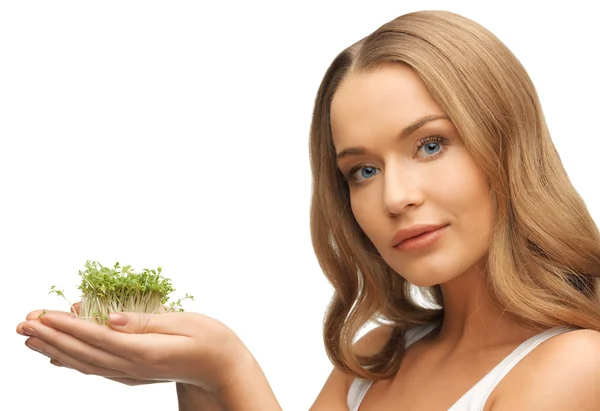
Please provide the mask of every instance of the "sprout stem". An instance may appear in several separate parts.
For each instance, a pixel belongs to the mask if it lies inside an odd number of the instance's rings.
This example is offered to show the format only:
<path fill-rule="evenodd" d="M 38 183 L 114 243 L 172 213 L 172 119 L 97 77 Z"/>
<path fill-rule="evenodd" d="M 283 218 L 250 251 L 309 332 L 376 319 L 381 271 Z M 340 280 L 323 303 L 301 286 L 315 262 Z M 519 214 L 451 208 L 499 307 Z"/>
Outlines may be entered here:
<path fill-rule="evenodd" d="M 174 290 L 169 279 L 162 276 L 162 268 L 159 267 L 155 270 L 146 269 L 136 274 L 130 266 L 121 267 L 119 263 L 115 264 L 113 268 L 105 267 L 95 261 L 86 261 L 85 270 L 78 272 L 82 279 L 79 289 L 82 293 L 79 314 L 79 318 L 100 324 L 108 324 L 108 314 L 115 312 L 126 312 L 159 313 L 161 309 L 169 300 L 169 296 Z M 184 311 L 181 307 L 181 302 L 186 299 L 193 300 L 193 296 L 186 294 L 184 297 L 170 303 L 167 312 Z M 63 291 L 57 290 L 54 285 L 50 291 L 62 296 L 73 308 L 73 305 L 66 298 Z"/>

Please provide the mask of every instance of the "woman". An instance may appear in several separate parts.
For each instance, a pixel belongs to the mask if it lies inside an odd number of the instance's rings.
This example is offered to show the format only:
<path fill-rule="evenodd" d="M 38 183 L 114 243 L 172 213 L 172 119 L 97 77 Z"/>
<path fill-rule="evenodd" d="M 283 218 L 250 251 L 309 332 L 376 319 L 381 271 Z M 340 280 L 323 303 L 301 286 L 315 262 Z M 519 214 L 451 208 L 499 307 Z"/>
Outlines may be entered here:
<path fill-rule="evenodd" d="M 310 140 L 313 192 L 311 219 L 313 245 L 323 270 L 335 288 L 324 331 L 326 349 L 335 367 L 311 410 L 513 410 L 517 409 L 596 410 L 600 403 L 600 317 L 598 279 L 600 275 L 600 235 L 585 206 L 568 179 L 549 136 L 536 91 L 521 64 L 499 40 L 476 23 L 448 12 L 416 12 L 399 17 L 339 54 L 328 69 L 317 95 Z M 279 406 L 256 360 L 231 330 L 214 319 L 191 313 L 148 315 L 114 314 L 109 328 L 74 320 L 68 313 L 50 312 L 39 319 L 36 310 L 16 330 L 29 337 L 28 345 L 52 358 L 52 363 L 131 384 L 176 380 L 181 409 L 276 410 Z M 354 344 L 356 335 L 370 319 L 382 323 Z M 418 288 L 431 304 L 428 308 L 415 302 L 414 291 Z"/>

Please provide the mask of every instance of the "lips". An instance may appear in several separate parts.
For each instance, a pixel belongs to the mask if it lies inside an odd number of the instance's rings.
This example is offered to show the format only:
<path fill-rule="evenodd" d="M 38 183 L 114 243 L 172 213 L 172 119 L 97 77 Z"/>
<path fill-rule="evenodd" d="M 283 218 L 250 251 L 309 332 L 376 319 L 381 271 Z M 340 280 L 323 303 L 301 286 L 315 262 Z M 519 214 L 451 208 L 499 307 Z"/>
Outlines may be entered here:
<path fill-rule="evenodd" d="M 399 230 L 392 238 L 392 247 L 396 247 L 402 243 L 407 240 L 429 232 L 432 232 L 441 229 L 449 224 L 417 224 L 404 229 Z"/>

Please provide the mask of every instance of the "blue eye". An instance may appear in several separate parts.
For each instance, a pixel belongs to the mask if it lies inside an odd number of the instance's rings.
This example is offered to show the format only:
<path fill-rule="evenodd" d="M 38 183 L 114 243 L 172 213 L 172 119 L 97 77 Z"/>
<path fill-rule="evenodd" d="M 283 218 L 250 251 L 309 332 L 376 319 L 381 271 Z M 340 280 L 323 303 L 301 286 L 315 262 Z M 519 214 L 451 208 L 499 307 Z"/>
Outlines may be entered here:
<path fill-rule="evenodd" d="M 432 136 L 420 140 L 417 144 L 417 157 L 420 153 L 421 161 L 433 160 L 443 154 L 448 146 L 449 140 L 444 137 L 438 136 Z M 354 166 L 344 177 L 347 182 L 353 185 L 359 185 L 365 182 L 381 172 L 379 168 L 364 163 Z"/>
<path fill-rule="evenodd" d="M 431 143 L 427 143 L 422 146 L 423 147 L 425 152 L 432 155 L 437 153 L 440 149 L 440 144 L 437 142 L 429 142 Z"/>
<path fill-rule="evenodd" d="M 418 142 L 417 149 L 417 154 L 420 154 L 427 160 L 433 159 L 442 154 L 448 144 L 448 140 L 446 138 L 439 136 L 432 136 L 421 140 Z"/>
<path fill-rule="evenodd" d="M 359 184 L 381 172 L 375 167 L 366 165 L 362 165 L 358 165 L 353 168 L 349 173 L 347 179 L 351 182 L 355 184 Z"/>
<path fill-rule="evenodd" d="M 367 179 L 370 177 L 375 175 L 376 173 L 376 169 L 373 167 L 364 167 L 359 170 L 362 177 L 366 178 Z"/>
<path fill-rule="evenodd" d="M 423 146 L 424 148 L 425 146 L 425 151 L 430 154 L 435 154 L 440 148 L 440 144 L 438 143 L 428 143 Z"/>

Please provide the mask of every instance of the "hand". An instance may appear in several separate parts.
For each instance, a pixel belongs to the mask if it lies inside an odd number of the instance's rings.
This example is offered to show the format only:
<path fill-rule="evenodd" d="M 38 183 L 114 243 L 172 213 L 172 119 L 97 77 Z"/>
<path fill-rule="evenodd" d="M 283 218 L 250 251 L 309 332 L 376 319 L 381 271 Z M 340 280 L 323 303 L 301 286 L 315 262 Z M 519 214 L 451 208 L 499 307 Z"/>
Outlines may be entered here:
<path fill-rule="evenodd" d="M 218 321 L 198 313 L 169 313 L 153 314 L 121 313 L 111 316 L 108 327 L 77 319 L 73 313 L 48 311 L 39 318 L 43 311 L 39 310 L 29 314 L 26 321 L 18 325 L 17 333 L 28 336 L 27 345 L 51 358 L 53 363 L 60 364 L 87 374 L 97 375 L 133 385 L 140 381 L 173 381 L 197 386 L 208 392 L 218 392 L 247 367 L 252 367 L 256 361 L 234 332 Z"/>
<path fill-rule="evenodd" d="M 129 386 L 134 386 L 157 383 L 170 382 L 165 380 L 148 380 L 131 378 L 121 377 L 103 377 Z M 82 303 L 78 302 L 72 305 L 71 313 L 75 313 L 79 316 L 79 309 L 81 304 Z M 58 360 L 51 358 L 50 363 L 58 367 L 71 368 L 61 363 Z M 56 313 L 61 313 L 68 314 L 60 311 L 56 311 Z M 25 344 L 29 344 L 32 341 L 28 340 Z M 22 334 L 22 329 L 20 332 L 18 326 L 17 331 Z M 43 310 L 42 313 L 46 314 L 46 310 Z M 29 314 L 33 315 L 34 313 Z"/>

